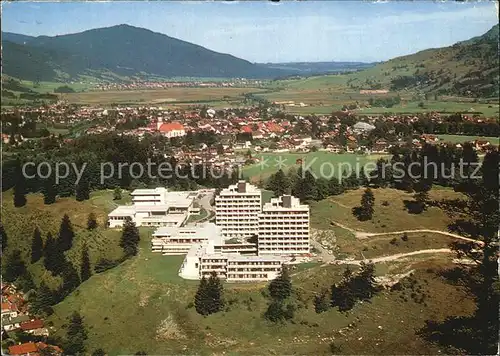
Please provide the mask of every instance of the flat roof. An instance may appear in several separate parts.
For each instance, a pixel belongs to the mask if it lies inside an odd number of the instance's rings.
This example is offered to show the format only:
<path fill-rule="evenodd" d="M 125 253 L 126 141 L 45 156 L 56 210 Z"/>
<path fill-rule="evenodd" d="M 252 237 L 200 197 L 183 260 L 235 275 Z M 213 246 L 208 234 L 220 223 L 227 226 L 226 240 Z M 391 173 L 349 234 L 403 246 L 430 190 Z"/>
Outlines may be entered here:
<path fill-rule="evenodd" d="M 135 214 L 135 206 L 118 206 L 117 208 L 108 214 L 108 216 L 130 216 Z"/>
<path fill-rule="evenodd" d="M 183 227 L 161 227 L 156 230 L 153 234 L 153 236 L 162 237 L 162 236 L 174 238 L 203 237 L 206 237 L 208 240 L 213 241 L 216 246 L 222 244 L 222 237 L 221 232 L 222 228 L 213 223 L 205 222 L 206 223 L 194 224 L 190 224 Z M 171 215 L 180 215 L 178 214 L 168 214 Z"/>
<path fill-rule="evenodd" d="M 135 205 L 135 210 L 138 212 L 157 211 L 165 211 L 165 212 L 169 209 L 169 205 L 165 204 L 159 204 L 155 205 Z"/>
<path fill-rule="evenodd" d="M 159 194 L 164 193 L 167 191 L 166 188 L 162 187 L 156 187 L 158 188 L 150 189 L 136 189 L 133 191 L 132 191 L 131 195 L 155 195 Z"/>

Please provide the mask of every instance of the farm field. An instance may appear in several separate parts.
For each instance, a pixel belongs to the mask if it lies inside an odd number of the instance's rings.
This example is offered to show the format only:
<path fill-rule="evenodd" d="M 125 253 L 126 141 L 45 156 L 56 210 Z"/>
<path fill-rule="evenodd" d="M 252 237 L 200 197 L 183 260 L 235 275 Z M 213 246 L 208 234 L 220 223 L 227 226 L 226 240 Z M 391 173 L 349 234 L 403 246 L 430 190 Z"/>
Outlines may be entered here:
<path fill-rule="evenodd" d="M 374 107 L 370 108 L 362 108 L 355 111 L 359 114 L 368 114 L 366 115 L 390 113 L 399 114 L 410 114 L 432 112 L 438 112 L 442 114 L 452 114 L 457 112 L 466 113 L 470 115 L 477 114 L 482 114 L 487 117 L 494 117 L 498 116 L 499 110 L 498 104 L 475 103 L 443 101 L 422 101 L 424 107 L 419 107 L 419 101 L 411 101 L 405 104 L 399 105 L 389 108 Z"/>
<path fill-rule="evenodd" d="M 21 84 L 37 92 L 42 93 L 54 93 L 54 89 L 58 88 L 62 86 L 67 86 L 78 92 L 90 89 L 93 87 L 93 84 L 90 84 L 90 82 L 77 82 L 71 83 L 53 82 L 49 82 L 43 81 L 39 82 L 37 86 L 34 86 L 33 82 L 25 80 L 20 80 Z"/>
<path fill-rule="evenodd" d="M 263 89 L 251 88 L 168 88 L 170 89 L 147 90 L 113 91 L 97 91 L 78 93 L 65 94 L 64 97 L 69 103 L 102 105 L 138 103 L 157 104 L 166 104 L 208 102 L 242 99 L 242 95 L 246 93 L 253 93 L 261 91 Z"/>
<path fill-rule="evenodd" d="M 259 153 L 253 154 L 254 158 L 258 158 L 259 162 L 242 168 L 242 173 L 245 178 L 249 178 L 254 181 L 266 178 L 277 171 L 281 168 L 285 172 L 292 167 L 298 169 L 301 165 L 297 160 L 302 160 L 302 166 L 305 168 L 309 168 L 319 177 L 320 175 L 336 177 L 349 166 L 354 170 L 360 168 L 369 161 L 376 161 L 385 155 L 367 155 L 345 154 L 336 154 L 328 152 L 318 151 L 319 152 L 301 153 Z"/>
<path fill-rule="evenodd" d="M 306 79 L 295 84 L 289 83 L 284 89 L 274 92 L 256 95 L 271 101 L 283 102 L 294 101 L 296 106 L 284 106 L 286 111 L 298 114 L 329 114 L 333 111 L 340 111 L 344 105 L 353 104 L 357 102 L 361 105 L 368 105 L 369 98 L 386 98 L 393 97 L 399 94 L 403 100 L 402 104 L 390 108 L 378 107 L 362 107 L 354 111 L 361 115 L 374 115 L 390 113 L 399 114 L 411 114 L 431 112 L 439 112 L 443 114 L 452 114 L 458 112 L 473 114 L 482 114 L 488 117 L 497 117 L 499 112 L 499 104 L 443 100 L 412 100 L 412 94 L 392 92 L 385 94 L 360 94 L 359 90 L 355 90 L 342 86 L 340 79 L 335 78 L 338 83 L 328 87 L 322 87 L 323 83 L 328 83 L 328 76 L 326 76 L 324 82 L 320 80 Z M 302 107 L 298 104 L 303 103 L 307 105 Z M 421 101 L 424 107 L 418 106 Z"/>

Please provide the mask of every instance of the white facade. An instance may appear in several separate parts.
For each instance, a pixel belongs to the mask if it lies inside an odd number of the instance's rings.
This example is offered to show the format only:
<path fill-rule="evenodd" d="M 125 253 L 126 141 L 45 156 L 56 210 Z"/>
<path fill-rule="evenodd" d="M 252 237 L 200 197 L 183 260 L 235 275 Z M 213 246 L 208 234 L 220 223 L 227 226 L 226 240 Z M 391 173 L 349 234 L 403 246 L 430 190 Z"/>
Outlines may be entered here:
<path fill-rule="evenodd" d="M 256 187 L 244 181 L 239 181 L 238 183 L 227 188 L 221 191 L 219 195 L 215 198 L 216 212 L 216 224 L 222 228 L 222 235 L 227 238 L 236 237 L 250 237 L 258 233 L 259 215 L 261 208 L 262 192 Z"/>
<path fill-rule="evenodd" d="M 188 225 L 183 227 L 164 227 L 160 228 L 153 233 L 152 246 L 152 252 L 160 252 L 165 255 L 180 255 L 187 254 L 191 247 L 196 244 L 204 244 L 213 240 L 214 244 L 221 245 L 222 241 L 220 230 L 215 224 L 206 222 L 206 223 Z"/>
<path fill-rule="evenodd" d="M 309 241 L 310 231 L 309 218 L 310 220 L 309 206 L 304 204 L 300 204 L 299 199 L 289 195 L 285 195 L 278 198 L 271 199 L 271 202 L 265 204 L 262 211 L 259 215 L 258 244 L 259 255 L 266 254 L 294 255 L 299 254 L 308 254 L 310 251 L 310 245 Z"/>
<path fill-rule="evenodd" d="M 108 215 L 109 227 L 118 227 L 123 226 L 124 221 L 128 216 L 138 226 L 176 227 L 180 226 L 193 214 L 200 210 L 192 206 L 199 192 L 186 191 L 178 192 L 170 192 L 165 188 L 162 187 L 153 189 L 138 189 L 131 192 L 133 205 L 129 206 L 119 206 Z"/>
<path fill-rule="evenodd" d="M 278 276 L 286 259 L 280 256 L 247 256 L 238 254 L 220 253 L 216 252 L 212 243 L 201 245 L 193 245 L 189 251 L 179 271 L 179 275 L 183 278 L 188 279 L 200 279 L 204 276 L 208 278 L 212 272 L 216 272 L 219 278 L 223 279 L 229 282 L 251 282 L 272 280 Z"/>

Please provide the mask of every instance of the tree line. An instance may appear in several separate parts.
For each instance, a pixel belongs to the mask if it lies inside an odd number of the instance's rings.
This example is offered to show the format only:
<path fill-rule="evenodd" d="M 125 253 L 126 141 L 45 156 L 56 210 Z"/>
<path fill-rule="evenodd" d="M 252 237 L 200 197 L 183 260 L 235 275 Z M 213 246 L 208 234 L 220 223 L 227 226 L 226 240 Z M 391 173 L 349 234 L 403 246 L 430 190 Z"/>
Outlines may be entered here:
<path fill-rule="evenodd" d="M 488 167 L 484 170 L 479 170 L 481 163 L 477 154 L 471 144 L 464 144 L 463 148 L 458 148 L 454 146 L 438 146 L 426 144 L 420 149 L 408 149 L 402 148 L 395 152 L 391 159 L 379 159 L 370 171 L 364 165 L 359 172 L 341 172 L 343 178 L 339 180 L 337 176 L 327 179 L 323 177 L 317 177 L 309 170 L 303 171 L 301 166 L 297 169 L 290 168 L 286 174 L 281 170 L 271 175 L 267 181 L 262 183 L 267 189 L 273 191 L 276 196 L 291 194 L 306 202 L 321 200 L 328 196 L 341 194 L 347 190 L 358 189 L 359 187 L 384 188 L 388 187 L 417 193 L 429 191 L 433 184 L 452 187 L 460 183 L 475 179 L 473 174 L 479 175 L 481 171 L 489 175 L 494 175 L 494 170 Z M 488 162 L 499 154 L 497 150 L 492 150 L 486 154 L 484 161 Z"/>
<path fill-rule="evenodd" d="M 117 261 L 113 261 L 103 258 L 96 263 L 93 271 L 92 270 L 89 249 L 85 243 L 82 248 L 80 254 L 80 263 L 76 265 L 67 259 L 65 252 L 72 248 L 75 237 L 75 233 L 68 214 L 63 216 L 58 233 L 55 237 L 49 231 L 44 242 L 40 229 L 36 226 L 33 232 L 30 257 L 26 261 L 19 249 L 7 249 L 9 241 L 3 225 L 0 225 L 0 234 L 2 238 L 2 254 L 8 251 L 4 260 L 2 274 L 5 281 L 10 282 L 15 282 L 18 287 L 26 293 L 31 292 L 29 299 L 31 311 L 36 314 L 45 315 L 52 315 L 52 306 L 60 302 L 77 288 L 80 284 L 89 279 L 94 272 L 98 273 L 115 266 L 127 259 L 137 255 L 140 238 L 138 229 L 130 219 L 126 221 L 123 227 L 119 246 L 123 248 L 123 257 Z M 37 288 L 32 276 L 27 268 L 27 264 L 32 264 L 42 261 L 43 267 L 54 276 L 61 276 L 62 282 L 56 290 L 50 289 L 43 280 Z M 94 215 L 90 214 L 88 219 L 87 230 L 94 230 L 97 226 Z"/>
<path fill-rule="evenodd" d="M 44 204 L 51 204 L 55 202 L 57 197 L 64 197 L 75 196 L 78 201 L 89 199 L 91 191 L 101 189 L 111 189 L 118 187 L 129 189 L 162 186 L 168 186 L 173 189 L 188 190 L 196 189 L 198 185 L 209 187 L 225 187 L 237 181 L 239 172 L 235 169 L 231 172 L 204 165 L 187 163 L 182 165 L 173 158 L 163 156 L 166 149 L 163 139 L 152 138 L 141 140 L 137 138 L 112 134 L 103 135 L 87 135 L 77 139 L 71 143 L 33 155 L 27 152 L 23 151 L 13 159 L 5 160 L 2 172 L 3 186 L 3 191 L 13 188 L 15 194 L 14 201 L 16 207 L 24 206 L 26 202 L 25 195 L 31 192 L 40 192 L 44 194 Z M 58 185 L 55 180 L 55 167 L 58 162 L 64 162 L 71 166 L 73 164 L 80 169 L 86 164 L 83 174 L 77 184 L 77 175 L 74 169 L 69 170 L 68 177 L 60 180 Z M 41 162 L 47 162 L 53 173 L 47 178 L 40 178 L 35 169 Z M 27 179 L 23 173 L 23 165 L 27 162 L 34 162 L 35 166 L 26 166 L 26 175 L 35 177 Z M 102 169 L 109 178 L 101 181 L 101 163 L 111 163 Z M 168 172 L 158 170 L 162 166 L 170 168 Z M 43 176 L 47 173 L 47 167 L 43 167 Z M 149 175 L 147 171 L 148 166 L 151 167 Z M 140 165 L 144 169 L 142 175 Z"/>

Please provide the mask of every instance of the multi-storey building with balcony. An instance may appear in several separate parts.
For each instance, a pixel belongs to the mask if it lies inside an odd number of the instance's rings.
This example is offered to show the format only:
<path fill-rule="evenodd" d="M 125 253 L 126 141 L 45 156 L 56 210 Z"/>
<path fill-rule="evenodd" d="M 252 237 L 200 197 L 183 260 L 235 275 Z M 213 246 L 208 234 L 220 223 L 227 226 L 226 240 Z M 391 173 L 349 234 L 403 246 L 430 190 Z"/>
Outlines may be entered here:
<path fill-rule="evenodd" d="M 220 233 L 220 227 L 218 227 L 212 223 L 206 222 L 204 223 L 187 225 L 183 227 L 163 227 L 159 228 L 153 233 L 152 244 L 152 251 L 161 253 L 164 255 L 183 255 L 187 254 L 191 247 L 196 244 L 204 244 L 211 240 L 215 244 L 219 245 L 223 244 Z"/>
<path fill-rule="evenodd" d="M 274 256 L 242 255 L 238 253 L 226 253 L 216 252 L 215 247 L 212 242 L 205 244 L 193 245 L 188 252 L 184 261 L 179 271 L 179 275 L 183 278 L 188 279 L 200 279 L 204 277 L 208 278 L 212 272 L 216 272 L 218 277 L 229 282 L 244 282 L 267 281 L 276 278 L 282 269 L 282 265 L 286 262 L 286 258 L 279 256 Z"/>
<path fill-rule="evenodd" d="M 309 237 L 310 233 L 309 216 L 309 206 L 304 204 L 300 204 L 299 199 L 289 195 L 285 195 L 278 198 L 272 198 L 270 202 L 264 204 L 262 211 L 259 215 L 258 234 L 258 247 L 259 255 L 272 254 L 287 255 L 308 254 L 310 251 Z"/>
<path fill-rule="evenodd" d="M 229 238 L 246 238 L 258 234 L 259 214 L 261 210 L 262 193 L 260 189 L 244 181 L 239 181 L 238 183 L 222 190 L 219 195 L 215 198 L 216 212 L 216 224 L 222 228 L 222 236 Z"/>

